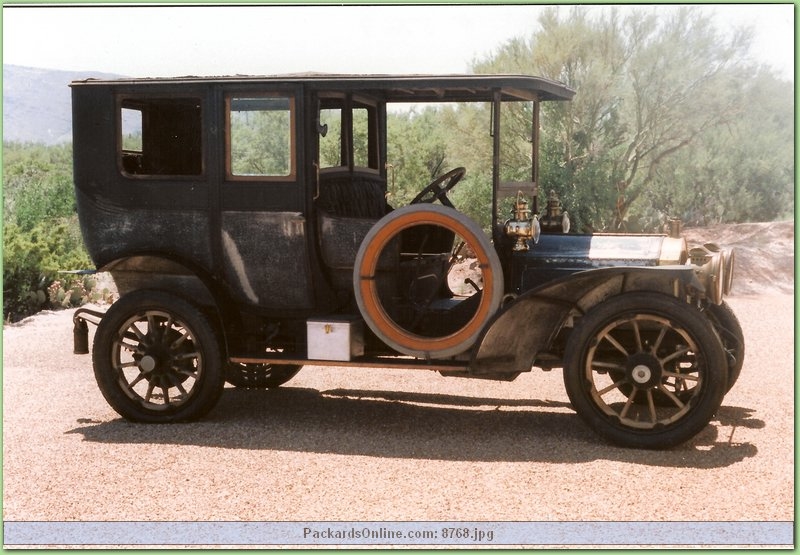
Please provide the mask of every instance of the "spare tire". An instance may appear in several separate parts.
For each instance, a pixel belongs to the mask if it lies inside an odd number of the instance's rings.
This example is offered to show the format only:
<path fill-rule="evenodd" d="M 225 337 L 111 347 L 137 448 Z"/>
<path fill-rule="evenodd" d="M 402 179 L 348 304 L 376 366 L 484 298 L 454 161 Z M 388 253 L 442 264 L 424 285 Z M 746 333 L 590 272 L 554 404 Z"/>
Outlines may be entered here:
<path fill-rule="evenodd" d="M 361 244 L 356 257 L 353 277 L 354 293 L 360 312 L 370 329 L 387 345 L 401 353 L 420 358 L 447 358 L 461 353 L 472 347 L 486 325 L 500 306 L 504 290 L 504 281 L 500 261 L 489 239 L 476 223 L 463 214 L 451 208 L 430 204 L 416 204 L 395 210 L 377 222 L 367 234 Z M 475 308 L 464 317 L 464 324 L 454 331 L 449 330 L 441 335 L 421 334 L 398 323 L 390 314 L 392 308 L 384 306 L 377 277 L 379 270 L 384 271 L 387 256 L 383 252 L 388 246 L 401 244 L 401 232 L 417 226 L 438 227 L 453 232 L 467 244 L 470 257 L 477 259 L 477 267 L 482 273 L 483 288 L 471 301 Z"/>

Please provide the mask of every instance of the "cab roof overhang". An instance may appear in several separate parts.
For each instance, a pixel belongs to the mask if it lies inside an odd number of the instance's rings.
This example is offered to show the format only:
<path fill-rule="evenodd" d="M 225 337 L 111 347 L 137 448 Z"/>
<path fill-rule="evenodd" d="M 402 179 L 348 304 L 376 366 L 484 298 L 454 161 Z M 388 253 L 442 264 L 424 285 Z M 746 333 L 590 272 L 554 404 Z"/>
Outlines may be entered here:
<path fill-rule="evenodd" d="M 377 97 L 388 102 L 449 102 L 492 101 L 496 92 L 500 92 L 502 100 L 570 100 L 576 92 L 561 83 L 544 78 L 525 75 L 350 75 L 328 74 L 292 74 L 271 76 L 247 76 L 148 78 L 103 80 L 90 79 L 71 82 L 73 87 L 90 86 L 123 86 L 174 85 L 182 83 L 208 84 L 219 83 L 250 85 L 259 84 L 296 84 L 315 90 L 357 92 Z"/>

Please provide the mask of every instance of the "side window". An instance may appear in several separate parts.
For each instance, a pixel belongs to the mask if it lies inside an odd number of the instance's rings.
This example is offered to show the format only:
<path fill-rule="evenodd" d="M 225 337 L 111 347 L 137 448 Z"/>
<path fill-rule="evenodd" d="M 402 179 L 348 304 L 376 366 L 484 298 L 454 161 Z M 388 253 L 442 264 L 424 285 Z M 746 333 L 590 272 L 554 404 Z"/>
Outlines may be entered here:
<path fill-rule="evenodd" d="M 295 175 L 294 118 L 294 102 L 292 98 L 285 97 L 251 96 L 236 96 L 227 98 L 228 155 L 227 163 L 228 177 L 236 179 L 290 178 Z"/>
<path fill-rule="evenodd" d="M 321 168 L 339 167 L 348 165 L 343 161 L 342 144 L 342 109 L 338 108 L 327 108 L 320 110 L 320 124 L 325 130 L 325 134 L 320 136 L 319 152 Z"/>
<path fill-rule="evenodd" d="M 353 144 L 354 164 L 356 167 L 367 168 L 372 167 L 370 160 L 370 142 L 375 140 L 370 128 L 370 114 L 367 108 L 354 107 L 352 112 L 353 122 Z"/>
<path fill-rule="evenodd" d="M 319 114 L 320 135 L 319 140 L 319 154 L 320 168 L 353 168 L 378 170 L 379 161 L 378 146 L 377 107 L 341 97 L 330 97 L 323 99 Z"/>
<path fill-rule="evenodd" d="M 186 176 L 201 175 L 203 171 L 202 125 L 201 100 L 196 98 L 126 98 L 121 101 L 119 111 L 119 161 L 122 172 L 128 175 L 169 176 Z"/>

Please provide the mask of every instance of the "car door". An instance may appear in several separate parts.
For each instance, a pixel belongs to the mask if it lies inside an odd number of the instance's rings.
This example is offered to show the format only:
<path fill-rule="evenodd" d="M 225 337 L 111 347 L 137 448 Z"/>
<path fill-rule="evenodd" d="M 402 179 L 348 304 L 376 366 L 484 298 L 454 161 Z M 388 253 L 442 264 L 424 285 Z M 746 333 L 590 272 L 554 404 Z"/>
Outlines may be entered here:
<path fill-rule="evenodd" d="M 221 272 L 237 301 L 264 309 L 279 310 L 307 309 L 314 306 L 307 241 L 308 225 L 305 212 L 306 194 L 302 142 L 302 98 L 300 86 L 267 83 L 242 85 L 222 89 L 224 149 L 222 169 L 224 174 L 219 187 Z"/>
<path fill-rule="evenodd" d="M 376 100 L 342 91 L 319 91 L 311 100 L 315 107 L 317 123 L 315 148 L 312 152 L 316 177 L 314 188 L 313 205 L 317 220 L 319 254 L 323 273 L 339 299 L 352 298 L 352 273 L 357 252 L 365 235 L 379 219 L 387 213 L 386 193 L 387 189 L 385 169 L 381 162 L 382 142 L 381 126 L 384 121 L 382 107 Z"/>

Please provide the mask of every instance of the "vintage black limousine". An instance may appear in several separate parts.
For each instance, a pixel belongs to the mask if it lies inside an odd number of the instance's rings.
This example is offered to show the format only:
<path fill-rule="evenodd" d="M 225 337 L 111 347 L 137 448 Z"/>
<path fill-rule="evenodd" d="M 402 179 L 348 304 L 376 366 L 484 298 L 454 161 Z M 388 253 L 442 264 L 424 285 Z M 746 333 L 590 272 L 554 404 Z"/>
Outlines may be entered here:
<path fill-rule="evenodd" d="M 425 368 L 450 376 L 509 381 L 535 368 L 562 368 L 566 389 L 575 411 L 595 431 L 612 442 L 633 447 L 664 448 L 687 441 L 708 425 L 741 370 L 744 346 L 741 328 L 723 297 L 731 288 L 734 254 L 713 244 L 688 249 L 677 221 L 665 235 L 575 234 L 557 198 L 538 180 L 540 103 L 569 101 L 575 92 L 558 82 L 524 75 L 368 76 L 315 74 L 290 76 L 90 80 L 72 82 L 75 192 L 84 241 L 98 271 L 110 272 L 121 295 L 104 314 L 87 308 L 76 311 L 76 350 L 88 352 L 87 322 L 98 325 L 92 346 L 95 378 L 108 403 L 126 419 L 149 422 L 185 421 L 201 417 L 215 406 L 227 381 L 239 387 L 278 387 L 307 365 Z M 448 195 L 469 170 L 458 166 L 419 186 L 419 194 L 405 206 L 392 206 L 392 139 L 387 132 L 387 109 L 397 103 L 472 103 L 487 113 L 487 159 L 492 160 L 490 225 L 487 230 L 454 207 Z M 529 167 L 510 170 L 505 148 L 518 132 L 524 117 Z"/>

